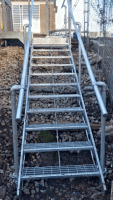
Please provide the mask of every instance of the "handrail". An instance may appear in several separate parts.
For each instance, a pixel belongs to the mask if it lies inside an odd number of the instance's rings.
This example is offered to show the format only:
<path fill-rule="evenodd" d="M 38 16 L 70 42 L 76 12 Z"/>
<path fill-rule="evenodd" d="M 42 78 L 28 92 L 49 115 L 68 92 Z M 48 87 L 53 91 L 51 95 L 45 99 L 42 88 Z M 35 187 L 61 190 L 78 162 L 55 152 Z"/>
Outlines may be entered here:
<path fill-rule="evenodd" d="M 27 38 L 25 53 L 24 58 L 23 69 L 21 81 L 20 87 L 19 98 L 17 107 L 16 120 L 18 123 L 21 119 L 22 111 L 24 96 L 25 87 L 26 83 L 27 70 L 28 64 L 29 52 L 30 42 L 31 32 L 32 22 L 33 10 L 33 6 L 34 0 L 32 0 L 31 4 L 30 15 L 29 28 Z"/>
<path fill-rule="evenodd" d="M 105 106 L 100 93 L 99 89 L 97 85 L 97 83 L 94 76 L 93 72 L 91 68 L 90 63 L 87 56 L 86 51 L 83 44 L 81 37 L 77 28 L 77 27 L 72 11 L 69 0 L 67 0 L 68 7 L 73 23 L 77 36 L 79 43 L 81 47 L 81 49 L 86 65 L 90 78 L 91 82 L 95 92 L 97 99 L 99 105 L 103 116 L 106 117 L 108 114 Z"/>
<path fill-rule="evenodd" d="M 65 0 L 64 0 L 61 7 L 62 9 L 64 6 Z"/>

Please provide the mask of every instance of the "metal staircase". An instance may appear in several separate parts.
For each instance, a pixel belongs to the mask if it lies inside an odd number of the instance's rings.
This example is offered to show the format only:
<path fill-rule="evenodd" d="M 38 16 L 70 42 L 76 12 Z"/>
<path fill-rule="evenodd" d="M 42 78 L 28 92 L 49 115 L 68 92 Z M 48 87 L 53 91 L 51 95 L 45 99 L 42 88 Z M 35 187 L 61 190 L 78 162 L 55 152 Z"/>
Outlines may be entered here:
<path fill-rule="evenodd" d="M 87 115 L 80 87 L 80 81 L 78 81 L 78 77 L 69 42 L 67 38 L 57 37 L 48 37 L 44 38 L 33 38 L 30 48 L 30 60 L 28 78 L 27 75 L 27 65 L 24 61 L 23 78 L 19 87 L 16 86 L 12 88 L 12 115 L 14 143 L 15 175 L 17 186 L 17 196 L 20 192 L 21 186 L 23 180 L 30 180 L 39 179 L 56 178 L 71 177 L 98 176 L 100 179 L 105 191 L 106 189 L 104 179 L 102 166 L 99 160 L 95 144 Z M 48 166 L 39 167 L 35 166 L 31 167 L 28 162 L 25 162 L 27 153 L 36 153 L 39 152 L 58 152 L 58 166 Z M 84 163 L 81 165 L 62 165 L 61 160 L 61 151 L 83 151 L 90 151 L 91 158 L 90 163 Z M 17 130 L 17 121 L 21 119 L 23 92 L 26 87 L 26 94 L 25 113 L 23 129 L 20 162 L 20 166 L 18 167 Z M 44 143 L 34 143 L 27 140 L 30 135 L 36 134 L 38 139 L 38 135 L 37 131 L 45 131 L 43 130 L 56 131 L 56 141 L 48 143 L 44 142 Z M 85 135 L 82 140 L 78 141 L 73 139 L 72 141 L 63 142 L 59 140 L 60 131 L 61 132 L 65 130 L 77 130 L 78 134 L 84 131 Z M 104 119 L 107 114 L 106 110 L 97 86 L 94 81 L 93 77 L 91 77 L 93 85 Z M 89 70 L 89 62 L 87 59 L 82 42 L 78 32 L 77 34 L 83 53 L 88 70 Z M 15 90 L 20 90 L 20 94 L 16 114 L 16 122 L 15 119 L 16 104 L 15 101 Z M 28 42 L 26 46 L 26 52 L 29 48 L 30 43 L 29 30 L 28 35 Z M 25 60 L 29 53 L 25 53 Z M 48 121 L 51 115 L 53 120 Z M 79 114 L 79 121 L 77 121 L 77 117 Z M 68 120 L 64 117 L 68 115 Z M 73 116 L 73 120 L 70 120 L 71 116 Z M 43 116 L 43 121 L 38 119 L 42 119 L 41 116 Z M 31 12 L 32 10 L 33 2 L 32 1 Z M 92 72 L 90 68 L 90 73 L 92 76 Z M 104 146 L 102 142 L 102 149 Z"/>
<path fill-rule="evenodd" d="M 41 49 L 39 48 L 39 44 L 33 44 L 31 48 L 31 57 L 29 71 L 26 99 L 25 118 L 24 123 L 23 134 L 23 138 L 21 150 L 21 155 L 20 168 L 18 182 L 18 193 L 19 195 L 20 184 L 22 180 L 38 179 L 43 178 L 73 177 L 84 176 L 100 176 L 103 184 L 104 184 L 104 180 L 98 157 L 94 141 L 89 123 L 84 104 L 77 76 L 75 65 L 73 59 L 72 53 L 70 47 L 68 43 L 60 44 L 62 43 L 57 44 L 55 49 L 52 44 L 50 48 L 46 41 L 45 48 Z M 54 151 L 58 151 L 59 161 L 59 166 L 33 167 L 25 167 L 24 163 L 25 153 L 48 152 L 52 152 Z M 81 150 L 90 150 L 92 158 L 91 164 L 81 165 L 75 165 L 61 166 L 60 161 L 60 151 L 70 151 L 72 150 L 76 151 Z M 57 137 L 57 143 L 28 143 L 26 142 L 28 134 L 32 134 L 32 131 L 41 131 L 44 130 L 55 130 Z M 59 130 L 64 130 L 66 129 L 81 130 L 85 130 L 87 139 L 85 141 L 59 142 Z M 29 120 L 29 116 L 30 114 L 34 115 L 43 114 L 47 113 L 55 115 L 55 123 L 47 123 L 43 124 L 43 123 L 32 124 Z M 73 112 L 76 120 L 76 114 L 80 113 L 82 118 L 82 123 L 65 123 L 63 119 L 59 124 L 58 122 L 58 113 L 65 113 L 71 115 Z M 32 100 L 32 104 L 39 100 L 47 99 L 46 101 L 53 99 L 54 101 L 54 108 L 45 107 L 47 108 L 38 108 L 30 107 L 30 100 Z M 78 100 L 79 107 L 67 107 L 64 102 L 63 108 L 58 106 L 60 105 L 56 101 L 56 99 L 63 99 L 65 102 L 65 99 L 69 100 L 69 98 Z M 66 88 L 70 88 L 70 87 L 75 89 L 74 93 L 69 92 L 65 92 Z M 52 89 L 48 91 L 52 94 L 45 94 L 44 88 L 48 88 L 47 87 Z M 47 73 L 40 72 L 39 68 L 43 66 Z M 40 83 L 40 77 L 44 77 L 44 83 Z M 55 43 L 56 38 L 49 38 Z M 69 72 L 65 72 L 64 67 L 67 67 Z M 48 82 L 48 78 L 52 80 L 51 82 L 52 83 Z M 62 40 L 64 38 L 58 38 L 58 41 Z M 64 58 L 67 62 L 67 64 L 64 64 Z M 50 55 L 44 56 L 43 54 L 45 53 Z M 56 77 L 61 77 L 57 80 Z M 53 60 L 55 59 L 55 65 Z M 48 39 L 44 39 L 45 41 Z"/>

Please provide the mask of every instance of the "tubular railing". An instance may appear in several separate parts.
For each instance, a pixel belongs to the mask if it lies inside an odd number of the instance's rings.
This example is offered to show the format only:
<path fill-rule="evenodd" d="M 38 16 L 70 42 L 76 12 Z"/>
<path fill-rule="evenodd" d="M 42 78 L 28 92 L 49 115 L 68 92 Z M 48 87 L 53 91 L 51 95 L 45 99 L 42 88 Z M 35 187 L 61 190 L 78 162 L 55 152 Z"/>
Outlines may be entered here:
<path fill-rule="evenodd" d="M 32 22 L 33 10 L 33 6 L 34 0 L 32 0 L 31 3 L 30 15 L 29 26 L 27 38 L 26 45 L 25 53 L 24 58 L 23 69 L 21 81 L 20 87 L 19 98 L 17 107 L 16 120 L 18 123 L 21 119 L 22 111 L 24 96 L 24 94 L 26 83 L 27 70 L 28 66 L 29 50 L 30 45 L 31 33 Z"/>
<path fill-rule="evenodd" d="M 96 82 L 89 60 L 81 38 L 80 30 L 81 26 L 78 31 L 77 24 L 75 21 L 71 7 L 71 0 L 67 0 L 68 9 L 69 13 L 69 17 L 71 16 L 72 21 L 74 26 L 78 41 L 79 45 L 79 84 L 81 84 L 81 53 L 81 51 L 84 58 L 85 63 L 87 68 L 92 85 L 93 88 L 99 105 L 101 112 L 101 143 L 100 158 L 100 162 L 103 174 L 105 169 L 104 169 L 105 151 L 105 129 L 106 117 L 108 114 L 106 108 L 106 95 L 107 85 L 103 82 Z M 101 88 L 102 91 L 100 95 L 99 87 L 101 87 Z M 63 0 L 62 8 L 64 6 L 65 0 Z M 72 33 L 69 33 L 69 38 L 71 34 Z M 70 30 L 71 32 L 71 29 Z"/>
<path fill-rule="evenodd" d="M 76 33 L 79 44 L 81 47 L 81 49 L 85 62 L 89 75 L 91 82 L 95 92 L 98 103 L 101 110 L 102 115 L 105 117 L 108 115 L 107 111 L 102 98 L 100 92 L 96 81 L 91 67 L 88 59 L 87 54 L 82 41 L 81 37 L 77 28 L 77 25 L 75 21 L 71 7 L 70 2 L 71 1 L 67 0 L 68 7 L 71 18 L 73 22 L 73 23 Z M 64 1 L 65 3 L 65 0 Z"/>
<path fill-rule="evenodd" d="M 11 93 L 12 111 L 12 115 L 13 135 L 14 155 L 15 175 L 16 180 L 18 177 L 18 171 L 19 167 L 18 160 L 18 144 L 17 125 L 17 121 L 18 123 L 21 119 L 22 111 L 23 106 L 24 94 L 26 87 L 26 82 L 28 65 L 29 51 L 31 35 L 32 18 L 33 14 L 33 6 L 34 0 L 32 0 L 31 4 L 30 15 L 29 24 L 29 28 L 27 37 L 25 53 L 24 57 L 23 70 L 22 74 L 21 83 L 19 86 L 13 86 L 11 89 Z M 79 46 L 79 85 L 81 81 L 81 50 L 86 64 L 86 65 L 92 84 L 94 90 L 100 107 L 102 115 L 101 116 L 101 154 L 100 156 L 102 171 L 104 171 L 104 165 L 105 147 L 105 118 L 107 115 L 107 111 L 105 106 L 106 100 L 106 85 L 105 83 L 97 82 L 96 81 L 92 70 L 86 53 L 81 37 L 80 31 L 81 29 L 81 24 L 75 22 L 74 18 L 70 4 L 70 0 L 67 0 L 68 7 L 74 26 L 77 35 Z M 16 91 L 19 90 L 19 98 L 17 106 L 17 112 L 16 109 Z M 101 87 L 102 89 L 102 97 L 101 95 L 98 87 Z M 77 25 L 79 26 L 79 30 L 78 31 Z"/>
<path fill-rule="evenodd" d="M 63 2 L 61 8 L 65 7 L 63 8 L 65 8 L 65 23 L 62 27 L 62 28 L 59 33 L 60 34 L 62 35 L 62 31 L 64 28 L 64 26 L 66 30 L 67 25 L 69 21 L 68 22 L 69 18 L 67 16 L 67 7 L 68 6 L 64 5 L 65 1 L 66 0 L 63 0 Z M 76 0 L 76 1 L 72 9 L 72 11 L 73 13 L 76 7 L 79 2 L 79 0 Z M 67 33 L 66 32 L 66 34 L 67 34 Z"/>

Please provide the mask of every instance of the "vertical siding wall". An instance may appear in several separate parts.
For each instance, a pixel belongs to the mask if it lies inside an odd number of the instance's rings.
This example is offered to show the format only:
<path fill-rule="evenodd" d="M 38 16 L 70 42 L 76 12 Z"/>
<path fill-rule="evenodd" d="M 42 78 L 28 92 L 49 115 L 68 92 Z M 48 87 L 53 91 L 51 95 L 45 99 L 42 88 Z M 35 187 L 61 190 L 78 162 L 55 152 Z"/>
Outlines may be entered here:
<path fill-rule="evenodd" d="M 45 34 L 46 34 L 46 4 L 40 4 L 40 33 Z M 49 19 L 50 17 L 49 22 L 50 22 L 49 26 L 50 30 L 55 30 L 55 11 L 54 4 L 49 4 Z"/>
<path fill-rule="evenodd" d="M 46 4 L 40 4 L 40 33 L 45 34 L 46 32 Z"/>
<path fill-rule="evenodd" d="M 46 34 L 46 3 L 42 3 L 44 4 L 40 4 L 40 33 L 45 34 Z M 11 12 L 10 8 L 7 7 L 9 6 L 5 6 L 4 10 L 6 18 L 5 16 L 5 23 L 4 25 L 6 30 L 4 31 L 8 31 L 12 30 L 12 23 Z M 55 30 L 55 10 L 54 5 L 55 4 L 51 3 L 49 5 L 49 18 L 50 18 L 49 22 L 50 22 L 49 26 L 50 30 Z M 2 31 L 1 28 L 1 22 L 3 21 L 2 18 L 2 7 L 0 4 L 0 31 Z"/>
<path fill-rule="evenodd" d="M 55 30 L 55 11 L 54 4 L 50 4 L 50 30 Z"/>
<path fill-rule="evenodd" d="M 1 22 L 3 22 L 3 31 L 12 31 L 12 15 L 11 11 L 12 13 L 11 7 L 10 7 L 7 5 L 6 5 L 4 0 L 2 2 L 1 0 L 0 9 L 0 32 L 1 30 Z M 10 1 L 7 1 L 9 4 L 10 6 Z"/>
<path fill-rule="evenodd" d="M 12 11 L 10 7 L 7 5 L 6 6 L 6 31 L 12 31 L 12 22 L 11 11 Z"/>

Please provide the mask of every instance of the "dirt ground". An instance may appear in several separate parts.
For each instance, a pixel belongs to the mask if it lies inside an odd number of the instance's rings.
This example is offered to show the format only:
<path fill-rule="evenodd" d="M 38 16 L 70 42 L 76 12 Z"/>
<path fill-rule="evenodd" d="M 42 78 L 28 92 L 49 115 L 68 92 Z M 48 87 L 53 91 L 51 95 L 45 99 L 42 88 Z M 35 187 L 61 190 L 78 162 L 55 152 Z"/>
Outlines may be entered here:
<path fill-rule="evenodd" d="M 4 47 L 0 49 L 0 119 L 1 123 L 0 126 L 0 199 L 7 200 L 17 200 L 16 191 L 16 187 L 12 177 L 14 172 L 13 147 L 12 129 L 11 106 L 10 87 L 15 84 L 20 84 L 22 69 L 24 51 L 22 47 Z M 92 200 L 90 199 L 108 200 L 110 199 L 111 183 L 113 179 L 113 173 L 112 175 L 113 165 L 113 109 L 110 104 L 109 93 L 109 89 L 107 92 L 107 107 L 108 115 L 106 124 L 112 128 L 107 132 L 109 133 L 106 137 L 106 149 L 105 164 L 107 171 L 105 180 L 107 188 L 104 197 L 99 184 L 99 179 L 95 177 L 96 178 L 83 178 L 57 179 L 53 179 L 42 181 L 43 180 L 26 182 L 23 189 L 22 200 L 32 199 L 49 200 Z M 84 99 L 90 122 L 93 126 L 93 133 L 98 153 L 100 152 L 100 137 L 98 132 L 101 118 L 99 109 L 97 104 L 96 99 L 93 95 L 87 96 L 84 87 L 91 85 L 83 59 L 82 60 L 82 90 Z M 96 57 L 97 55 L 92 50 L 88 54 L 89 59 L 92 65 L 92 68 L 97 79 L 100 80 L 105 80 L 102 73 L 100 66 L 100 62 L 101 61 L 97 62 Z M 22 122 L 19 129 L 19 148 L 21 143 Z M 72 49 L 75 62 L 77 65 L 76 51 L 74 47 Z M 55 153 L 50 161 L 52 162 L 56 161 Z M 76 159 L 72 153 L 70 153 L 70 157 Z M 66 153 L 65 158 L 66 160 L 67 155 Z M 88 156 L 86 153 L 84 156 Z"/>

